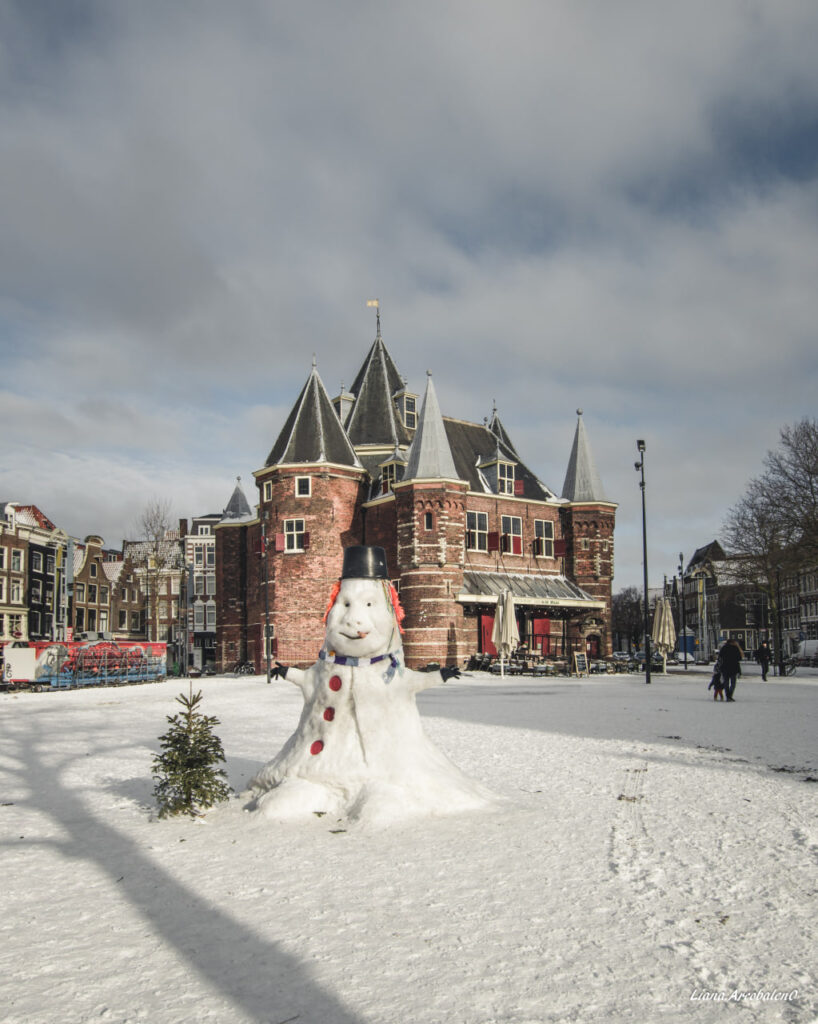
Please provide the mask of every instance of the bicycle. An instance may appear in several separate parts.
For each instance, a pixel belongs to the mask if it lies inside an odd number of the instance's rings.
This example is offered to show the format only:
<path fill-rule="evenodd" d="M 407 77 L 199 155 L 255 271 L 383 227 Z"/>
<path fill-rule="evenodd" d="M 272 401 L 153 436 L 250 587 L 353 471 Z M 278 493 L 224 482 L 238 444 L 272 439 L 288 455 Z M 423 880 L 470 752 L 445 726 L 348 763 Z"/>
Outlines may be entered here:
<path fill-rule="evenodd" d="M 797 659 L 793 657 L 785 659 L 783 664 L 784 666 L 785 673 L 787 676 L 791 676 L 795 674 L 797 669 Z"/>

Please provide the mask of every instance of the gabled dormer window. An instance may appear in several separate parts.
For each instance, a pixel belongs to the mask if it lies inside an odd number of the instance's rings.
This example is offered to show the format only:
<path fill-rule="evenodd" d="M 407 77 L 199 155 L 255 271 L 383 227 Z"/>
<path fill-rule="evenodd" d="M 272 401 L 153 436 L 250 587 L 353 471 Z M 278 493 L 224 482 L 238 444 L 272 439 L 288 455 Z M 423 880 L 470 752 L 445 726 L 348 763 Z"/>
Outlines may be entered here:
<path fill-rule="evenodd" d="M 382 467 L 381 480 L 381 490 L 382 494 L 386 494 L 393 490 L 396 479 L 396 463 L 390 463 Z"/>
<path fill-rule="evenodd" d="M 406 428 L 412 430 L 416 429 L 417 425 L 417 396 L 406 392 L 401 392 L 395 397 L 401 417 Z"/>
<path fill-rule="evenodd" d="M 513 495 L 515 492 L 515 469 L 514 464 L 505 462 L 498 462 L 497 467 L 498 493 Z"/>

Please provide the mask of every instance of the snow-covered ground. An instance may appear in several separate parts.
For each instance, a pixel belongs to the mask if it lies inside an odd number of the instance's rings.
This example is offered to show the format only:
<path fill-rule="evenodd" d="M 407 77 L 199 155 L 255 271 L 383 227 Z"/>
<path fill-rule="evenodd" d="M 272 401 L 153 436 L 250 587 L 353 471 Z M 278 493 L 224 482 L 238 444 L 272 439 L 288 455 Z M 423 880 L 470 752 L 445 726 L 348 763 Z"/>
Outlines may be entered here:
<path fill-rule="evenodd" d="M 597 677 L 586 680 L 468 677 L 424 693 L 419 701 L 427 733 L 463 770 L 509 801 L 497 811 L 418 821 L 377 831 L 319 817 L 307 824 L 278 824 L 246 814 L 238 797 L 203 820 L 154 820 L 150 766 L 182 682 L 46 694 L 2 694 L 2 886 L 0 1019 L 15 1024 L 78 1024 L 84 1022 L 335 1024 L 502 1024 L 721 1021 L 818 1021 L 818 672 L 763 683 L 750 665 L 731 706 L 710 700 L 707 672 L 675 669 L 669 675 Z M 301 708 L 301 694 L 290 684 L 243 677 L 202 679 L 205 713 L 219 716 L 231 784 L 239 791 L 294 730 Z"/>

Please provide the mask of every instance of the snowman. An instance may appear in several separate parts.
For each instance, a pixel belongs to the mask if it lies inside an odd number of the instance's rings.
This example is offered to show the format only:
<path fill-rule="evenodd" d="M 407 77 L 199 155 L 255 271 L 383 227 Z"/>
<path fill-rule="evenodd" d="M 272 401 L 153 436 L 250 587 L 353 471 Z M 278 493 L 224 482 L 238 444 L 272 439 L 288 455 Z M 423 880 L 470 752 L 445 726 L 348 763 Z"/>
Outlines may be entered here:
<path fill-rule="evenodd" d="M 425 735 L 415 701 L 416 693 L 460 674 L 458 668 L 443 668 L 439 672 L 419 673 L 404 666 L 400 621 L 405 617 L 394 588 L 388 581 L 385 552 L 382 548 L 358 546 L 345 549 L 342 577 L 332 590 L 325 619 L 326 637 L 316 663 L 305 671 L 277 664 L 274 674 L 300 687 L 305 702 L 298 727 L 276 756 L 250 782 L 248 810 L 279 820 L 325 815 L 381 825 L 416 815 L 440 815 L 486 807 L 497 801 L 488 790 L 462 773 Z"/>

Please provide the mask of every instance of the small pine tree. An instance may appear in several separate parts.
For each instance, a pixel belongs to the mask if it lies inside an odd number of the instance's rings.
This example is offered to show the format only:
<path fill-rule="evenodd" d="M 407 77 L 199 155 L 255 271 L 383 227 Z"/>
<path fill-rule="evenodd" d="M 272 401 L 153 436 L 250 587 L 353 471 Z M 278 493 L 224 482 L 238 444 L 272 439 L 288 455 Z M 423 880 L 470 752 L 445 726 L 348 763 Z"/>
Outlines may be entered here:
<path fill-rule="evenodd" d="M 180 694 L 176 699 L 184 708 L 183 712 L 166 718 L 171 727 L 167 733 L 160 737 L 162 752 L 154 757 L 151 776 L 157 781 L 153 791 L 158 803 L 160 818 L 183 813 L 195 818 L 200 811 L 228 798 L 231 790 L 226 781 L 226 772 L 215 765 L 225 761 L 221 740 L 211 730 L 220 723 L 216 717 L 203 715 L 199 709 L 203 693 L 193 694 L 192 683 L 189 695 Z"/>

